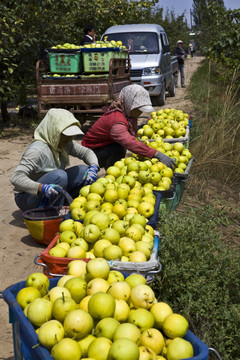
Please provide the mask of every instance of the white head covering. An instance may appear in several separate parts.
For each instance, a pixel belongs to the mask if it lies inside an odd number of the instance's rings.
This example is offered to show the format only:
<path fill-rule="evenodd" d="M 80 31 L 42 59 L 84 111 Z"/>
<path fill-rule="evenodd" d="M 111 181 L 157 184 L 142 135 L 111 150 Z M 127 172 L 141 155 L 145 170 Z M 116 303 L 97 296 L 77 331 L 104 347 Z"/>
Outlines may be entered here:
<path fill-rule="evenodd" d="M 152 112 L 154 111 L 148 91 L 140 85 L 136 84 L 132 84 L 134 85 L 129 85 L 123 88 L 120 93 L 119 95 L 119 99 L 123 105 L 124 109 L 124 111 L 127 117 L 130 117 L 130 114 L 131 110 L 136 109 L 136 108 L 143 112 Z"/>
<path fill-rule="evenodd" d="M 71 136 L 82 135 L 84 134 L 81 130 L 77 125 L 73 125 L 69 127 L 62 131 L 62 134 L 66 136 Z"/>
<path fill-rule="evenodd" d="M 47 144 L 51 149 L 53 153 L 55 159 L 58 164 L 60 164 L 60 160 L 59 156 L 60 152 L 67 162 L 69 162 L 68 155 L 64 149 L 59 148 L 59 142 L 61 137 L 61 133 L 65 132 L 65 135 L 69 136 L 73 136 L 82 133 L 80 129 L 80 124 L 78 120 L 74 116 L 72 113 L 64 109 L 50 109 L 46 115 L 35 130 L 34 135 L 34 141 L 41 141 Z M 68 134 L 66 134 L 67 130 Z"/>

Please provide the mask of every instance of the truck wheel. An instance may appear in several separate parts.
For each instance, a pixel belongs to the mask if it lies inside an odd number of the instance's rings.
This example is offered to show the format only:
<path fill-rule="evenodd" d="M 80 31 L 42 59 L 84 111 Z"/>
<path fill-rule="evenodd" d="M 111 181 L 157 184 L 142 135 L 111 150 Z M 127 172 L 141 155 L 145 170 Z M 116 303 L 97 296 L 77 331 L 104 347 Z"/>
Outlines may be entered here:
<path fill-rule="evenodd" d="M 168 90 L 168 94 L 170 97 L 174 97 L 175 95 L 175 79 L 173 75 L 172 77 L 171 84 L 169 85 Z"/>
<path fill-rule="evenodd" d="M 156 97 L 156 104 L 157 106 L 161 106 L 165 105 L 166 99 L 166 92 L 164 84 L 162 90 L 161 94 Z"/>

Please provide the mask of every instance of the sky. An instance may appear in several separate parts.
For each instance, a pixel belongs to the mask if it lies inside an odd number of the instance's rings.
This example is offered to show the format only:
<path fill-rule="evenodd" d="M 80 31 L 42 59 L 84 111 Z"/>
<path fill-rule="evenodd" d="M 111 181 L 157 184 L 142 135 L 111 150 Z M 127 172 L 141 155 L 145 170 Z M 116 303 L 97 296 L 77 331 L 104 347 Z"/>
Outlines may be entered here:
<path fill-rule="evenodd" d="M 180 15 L 185 12 L 185 16 L 189 25 L 190 25 L 190 8 L 192 8 L 193 1 L 191 0 L 159 0 L 158 5 L 164 9 L 165 11 L 168 7 L 170 10 L 174 10 L 174 11 L 176 15 Z M 240 0 L 224 0 L 224 3 L 227 10 L 232 9 L 239 9 L 240 7 Z"/>

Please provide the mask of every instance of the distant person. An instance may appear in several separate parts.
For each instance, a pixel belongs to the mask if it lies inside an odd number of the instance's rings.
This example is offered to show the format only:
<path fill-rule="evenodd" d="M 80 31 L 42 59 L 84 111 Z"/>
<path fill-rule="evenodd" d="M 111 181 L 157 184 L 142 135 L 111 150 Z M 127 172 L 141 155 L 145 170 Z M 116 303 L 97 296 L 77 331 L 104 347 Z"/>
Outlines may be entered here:
<path fill-rule="evenodd" d="M 189 47 L 189 51 L 192 58 L 194 53 L 194 48 L 192 44 L 190 42 Z"/>
<path fill-rule="evenodd" d="M 128 40 L 127 49 L 131 52 L 135 51 L 134 50 L 134 43 L 132 38 L 129 38 Z"/>
<path fill-rule="evenodd" d="M 82 46 L 86 44 L 93 43 L 95 42 L 95 33 L 94 26 L 90 24 L 89 24 L 85 26 L 83 31 L 84 33 L 84 38 L 81 40 L 80 45 L 82 45 Z"/>
<path fill-rule="evenodd" d="M 187 55 L 187 54 L 183 47 L 183 42 L 180 40 L 177 41 L 177 46 L 174 50 L 174 55 L 177 56 L 178 60 L 178 70 L 177 74 L 175 78 L 175 87 L 178 87 L 178 79 L 179 73 L 180 71 L 181 87 L 184 88 L 185 86 L 184 80 L 185 82 L 184 75 L 184 61 Z"/>

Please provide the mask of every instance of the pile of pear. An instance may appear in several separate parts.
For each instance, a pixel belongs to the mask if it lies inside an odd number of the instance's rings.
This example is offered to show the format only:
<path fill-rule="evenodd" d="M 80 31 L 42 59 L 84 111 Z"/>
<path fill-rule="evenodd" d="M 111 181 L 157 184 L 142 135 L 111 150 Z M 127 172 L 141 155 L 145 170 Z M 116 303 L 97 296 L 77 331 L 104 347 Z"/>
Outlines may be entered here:
<path fill-rule="evenodd" d="M 22 316 L 26 316 L 33 332 L 37 334 L 36 346 L 41 345 L 47 349 L 54 360 L 78 360 L 82 359 L 109 360 L 143 360 L 147 359 L 158 360 L 173 360 L 189 358 L 194 355 L 192 344 L 184 338 L 188 328 L 188 320 L 183 316 L 174 312 L 169 304 L 158 301 L 152 288 L 146 283 L 146 279 L 142 275 L 135 273 L 124 278 L 121 272 L 111 270 L 106 260 L 100 258 L 91 260 L 87 263 L 79 260 L 84 266 L 69 266 L 69 274 L 64 276 L 59 279 L 56 286 L 52 287 L 46 275 L 36 272 L 29 275 L 24 286 L 17 293 L 16 300 L 23 312 Z"/>
<path fill-rule="evenodd" d="M 71 219 L 64 220 L 59 227 L 59 236 L 53 242 L 52 246 L 49 251 L 49 255 L 59 258 L 80 259 L 84 259 L 103 258 L 107 260 L 115 260 L 131 262 L 144 262 L 150 259 L 154 245 L 154 230 L 151 226 L 147 224 L 147 218 L 140 214 L 133 212 L 129 212 L 123 217 L 108 211 L 107 207 L 102 207 L 107 211 L 102 211 L 94 209 L 87 211 L 82 222 Z M 81 202 L 83 197 L 80 196 L 75 199 L 71 205 L 70 211 L 74 214 L 74 209 L 79 209 L 84 203 Z M 95 202 L 95 200 L 89 200 L 87 201 Z"/>
<path fill-rule="evenodd" d="M 170 188 L 174 171 L 156 159 L 138 160 L 133 156 L 119 160 L 107 169 L 105 177 L 98 178 L 93 184 L 84 186 L 80 189 L 79 196 L 74 199 L 69 207 L 71 219 L 66 220 L 60 224 L 58 238 L 49 251 L 49 255 L 56 257 L 61 257 L 82 259 L 100 257 L 110 261 L 118 260 L 137 263 L 149 261 L 154 247 L 154 229 L 147 224 L 150 218 L 154 215 L 156 200 L 155 190 L 165 190 Z"/>
<path fill-rule="evenodd" d="M 143 140 L 145 144 L 152 148 L 156 149 L 156 150 L 161 152 L 174 160 L 176 165 L 175 166 L 173 170 L 173 174 L 176 173 L 184 173 L 187 168 L 188 165 L 191 158 L 192 158 L 192 154 L 188 148 L 185 148 L 183 143 L 179 142 L 171 143 L 166 142 L 161 138 L 157 137 L 153 140 L 155 141 Z M 135 154 L 131 154 L 137 159 L 142 159 L 142 157 Z M 162 190 L 164 189 L 157 187 L 159 188 L 155 188 L 155 190 Z M 166 187 L 165 190 L 169 190 Z M 159 185 L 162 187 L 160 183 Z"/>
<path fill-rule="evenodd" d="M 83 45 L 78 45 L 70 43 L 59 44 L 55 46 L 52 46 L 51 49 L 72 49 L 91 48 L 115 48 L 126 49 L 126 47 L 122 45 L 122 41 L 118 41 L 113 40 L 109 41 L 96 41 L 96 42 Z"/>
<path fill-rule="evenodd" d="M 189 124 L 189 115 L 181 110 L 179 110 L 172 108 L 174 109 L 162 109 L 151 113 L 151 117 L 148 121 L 143 127 L 139 129 L 137 133 L 138 137 L 142 140 L 155 139 L 159 138 L 166 139 L 182 138 L 186 136 L 186 129 Z"/>
<path fill-rule="evenodd" d="M 62 74 L 55 73 L 53 74 L 48 74 L 44 76 L 52 78 L 50 77 L 60 77 L 58 78 L 65 77 L 76 77 L 76 74 L 69 74 L 65 73 L 61 75 Z"/>

